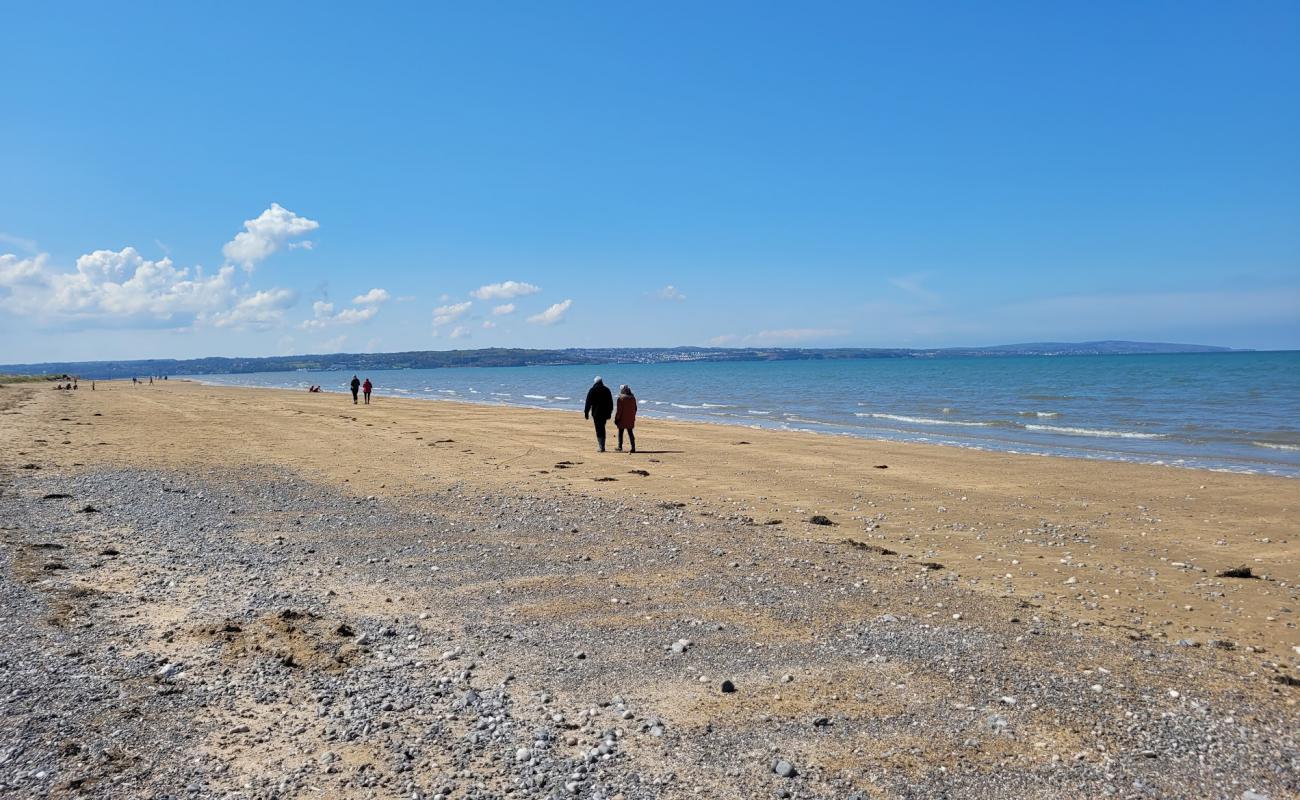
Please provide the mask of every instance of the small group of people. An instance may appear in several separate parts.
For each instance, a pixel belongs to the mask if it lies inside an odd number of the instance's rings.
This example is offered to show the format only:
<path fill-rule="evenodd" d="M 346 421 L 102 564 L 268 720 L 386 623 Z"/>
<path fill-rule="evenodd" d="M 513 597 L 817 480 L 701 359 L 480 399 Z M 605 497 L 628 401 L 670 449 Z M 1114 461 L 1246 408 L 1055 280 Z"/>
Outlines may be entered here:
<path fill-rule="evenodd" d="M 360 390 L 364 395 L 364 404 L 369 404 L 370 402 L 373 385 L 368 376 L 363 383 L 355 374 L 349 383 L 354 404 L 358 404 L 358 394 Z"/>
<path fill-rule="evenodd" d="M 310 393 L 319 393 L 322 391 L 320 385 L 310 385 L 307 391 Z"/>
<path fill-rule="evenodd" d="M 606 425 L 612 415 L 618 434 L 617 451 L 622 452 L 625 432 L 628 439 L 631 453 L 636 453 L 636 447 L 634 431 L 638 404 L 630 386 L 622 384 L 616 400 L 600 376 L 596 376 L 593 385 L 587 393 L 584 409 L 584 418 L 593 420 L 598 446 L 598 452 L 606 452 Z"/>

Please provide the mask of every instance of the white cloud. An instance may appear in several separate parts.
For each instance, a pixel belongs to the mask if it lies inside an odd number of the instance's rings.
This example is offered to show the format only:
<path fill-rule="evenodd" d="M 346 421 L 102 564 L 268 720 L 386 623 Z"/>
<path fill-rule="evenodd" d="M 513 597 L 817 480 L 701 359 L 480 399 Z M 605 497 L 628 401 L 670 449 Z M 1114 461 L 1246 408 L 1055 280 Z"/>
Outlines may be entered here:
<path fill-rule="evenodd" d="M 433 309 L 433 322 L 434 326 L 441 326 L 454 321 L 461 317 L 471 308 L 472 304 L 469 300 L 461 303 L 440 306 Z"/>
<path fill-rule="evenodd" d="M 528 322 L 537 324 L 548 325 L 552 325 L 563 321 L 564 317 L 572 303 L 572 299 L 567 299 L 559 303 L 553 304 L 544 311 L 528 318 Z"/>
<path fill-rule="evenodd" d="M 509 303 L 496 306 L 492 309 L 492 314 L 495 316 L 509 315 L 516 311 L 516 306 L 512 303 Z"/>
<path fill-rule="evenodd" d="M 47 253 L 24 259 L 11 254 L 0 255 L 0 307 L 18 314 L 51 320 L 114 321 L 144 320 L 167 321 L 176 318 L 182 327 L 201 315 L 230 309 L 242 299 L 234 283 L 234 269 L 228 266 L 209 276 L 200 268 L 177 268 L 168 257 L 156 261 L 145 258 L 130 246 L 118 251 L 100 250 L 78 257 L 74 272 L 61 272 L 51 267 Z"/>
<path fill-rule="evenodd" d="M 374 305 L 358 308 L 348 308 L 340 311 L 334 316 L 334 321 L 343 324 L 355 324 L 366 321 L 374 317 L 379 312 L 379 307 Z"/>
<path fill-rule="evenodd" d="M 389 292 L 381 288 L 373 288 L 364 294 L 354 297 L 352 301 L 354 305 L 363 305 L 380 304 L 389 300 L 391 296 Z"/>
<path fill-rule="evenodd" d="M 485 285 L 469 293 L 474 297 L 481 300 L 508 299 L 537 293 L 541 291 L 540 287 L 528 283 L 509 280 L 501 283 Z"/>
<path fill-rule="evenodd" d="M 321 329 L 331 325 L 350 325 L 368 321 L 377 315 L 382 305 L 390 299 L 390 293 L 381 288 L 373 288 L 366 293 L 355 297 L 352 302 L 354 307 L 342 309 L 336 312 L 334 304 L 326 301 L 316 301 L 313 305 L 313 318 L 300 323 L 301 328 L 307 330 Z"/>
<path fill-rule="evenodd" d="M 239 233 L 223 247 L 223 253 L 228 260 L 243 265 L 245 269 L 251 271 L 255 265 L 269 256 L 285 244 L 294 245 L 290 241 L 319 228 L 319 223 L 301 216 L 284 208 L 277 203 L 273 203 L 255 219 L 244 221 L 245 230 Z M 302 247 L 304 243 L 295 243 Z"/>
<path fill-rule="evenodd" d="M 232 309 L 212 314 L 209 319 L 216 327 L 232 327 L 266 329 L 275 326 L 282 320 L 284 312 L 296 302 L 296 293 L 288 289 L 277 288 L 257 292 L 238 301 Z"/>
<path fill-rule="evenodd" d="M 457 326 L 449 333 L 449 338 L 454 339 L 469 338 L 471 334 L 467 326 Z"/>
<path fill-rule="evenodd" d="M 38 253 L 28 257 L 0 253 L 0 310 L 34 318 L 46 325 L 164 327 L 186 331 L 197 325 L 264 328 L 280 323 L 285 310 L 296 302 L 296 292 L 278 287 L 258 291 L 237 280 L 237 269 L 228 263 L 210 274 L 200 266 L 179 267 L 168 257 L 149 259 L 130 246 L 119 250 L 101 249 L 79 256 L 72 270 L 62 270 L 51 263 L 48 254 Z M 291 239 L 319 226 L 315 223 L 275 205 L 244 225 L 247 229 L 224 247 L 227 256 L 249 267 Z M 344 314 L 342 321 L 355 321 L 375 312 L 362 309 Z M 24 247 L 35 244 L 6 234 L 0 240 Z M 366 309 L 388 299 L 371 290 Z"/>
<path fill-rule="evenodd" d="M 322 352 L 340 352 L 347 339 L 347 335 L 340 335 L 322 342 L 320 346 Z"/>
<path fill-rule="evenodd" d="M 680 302 L 686 300 L 686 296 L 679 291 L 676 287 L 670 284 L 666 286 L 654 294 L 657 298 L 663 300 Z"/>
<path fill-rule="evenodd" d="M 497 327 L 496 323 L 490 320 L 484 320 L 480 326 L 484 329 L 491 329 Z"/>
<path fill-rule="evenodd" d="M 31 285 L 41 285 L 45 283 L 48 258 L 48 254 L 39 254 L 31 258 L 21 258 L 13 254 L 0 255 L 0 287 L 11 289 L 18 286 Z"/>

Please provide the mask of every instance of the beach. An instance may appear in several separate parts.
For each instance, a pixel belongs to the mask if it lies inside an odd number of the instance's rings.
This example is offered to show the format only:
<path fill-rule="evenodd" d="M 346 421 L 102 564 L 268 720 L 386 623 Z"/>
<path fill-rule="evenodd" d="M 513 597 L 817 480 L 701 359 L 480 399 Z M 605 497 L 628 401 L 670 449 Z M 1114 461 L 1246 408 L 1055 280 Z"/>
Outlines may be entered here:
<path fill-rule="evenodd" d="M 1300 792 L 1300 641 L 1296 479 L 653 419 L 637 424 L 637 454 L 599 452 L 579 406 L 559 411 L 378 397 L 368 406 L 337 394 L 214 386 L 172 379 L 139 386 L 115 380 L 64 392 L 29 386 L 0 387 L 4 596 L 0 790 L 18 796 L 145 796 L 348 797 L 1146 797 L 1288 797 Z"/>

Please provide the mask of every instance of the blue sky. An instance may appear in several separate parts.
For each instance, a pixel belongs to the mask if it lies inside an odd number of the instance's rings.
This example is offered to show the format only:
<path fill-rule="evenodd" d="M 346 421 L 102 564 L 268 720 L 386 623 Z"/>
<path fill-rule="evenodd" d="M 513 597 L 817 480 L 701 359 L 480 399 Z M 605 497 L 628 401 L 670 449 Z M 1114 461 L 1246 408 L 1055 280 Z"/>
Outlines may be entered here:
<path fill-rule="evenodd" d="M 0 20 L 0 362 L 514 346 L 668 346 L 688 344 L 819 346 L 930 346 L 1120 338 L 1300 349 L 1300 5 L 1293 3 L 668 3 L 641 5 L 524 3 L 346 6 L 234 3 L 4 4 Z"/>

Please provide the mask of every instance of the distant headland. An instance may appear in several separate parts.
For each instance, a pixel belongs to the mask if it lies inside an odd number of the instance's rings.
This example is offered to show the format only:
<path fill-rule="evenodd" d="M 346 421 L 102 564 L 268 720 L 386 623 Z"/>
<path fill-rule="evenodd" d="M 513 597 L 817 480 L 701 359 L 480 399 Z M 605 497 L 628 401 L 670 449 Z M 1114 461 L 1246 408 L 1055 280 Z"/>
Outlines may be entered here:
<path fill-rule="evenodd" d="M 1044 342 L 975 347 L 931 348 L 733 348 L 711 347 L 525 349 L 507 348 L 379 353 L 345 353 L 256 357 L 210 357 L 190 359 L 111 360 L 0 365 L 0 375 L 66 374 L 99 379 L 122 378 L 140 375 L 192 375 L 309 370 L 354 370 L 563 365 L 584 364 L 871 359 L 883 358 L 916 359 L 964 357 L 1119 355 L 1242 352 L 1231 348 L 1204 345 L 1113 340 L 1085 342 Z"/>

